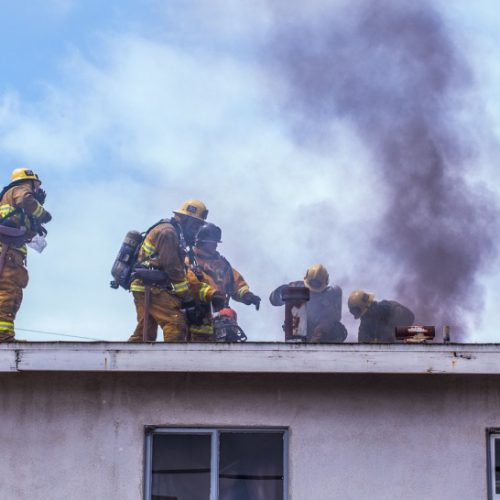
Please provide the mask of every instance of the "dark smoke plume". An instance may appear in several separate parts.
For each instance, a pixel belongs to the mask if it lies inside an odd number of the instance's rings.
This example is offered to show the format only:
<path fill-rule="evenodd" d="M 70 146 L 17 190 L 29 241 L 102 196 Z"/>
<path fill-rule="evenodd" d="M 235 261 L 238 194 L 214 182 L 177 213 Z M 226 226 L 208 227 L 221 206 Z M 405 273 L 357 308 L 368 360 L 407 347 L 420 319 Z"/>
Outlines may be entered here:
<path fill-rule="evenodd" d="M 356 7 L 340 9 L 330 7 L 315 17 L 277 20 L 267 49 L 270 56 L 269 67 L 278 81 L 284 82 L 287 114 L 301 130 L 301 135 L 309 138 L 309 145 L 322 144 L 328 139 L 329 127 L 335 121 L 344 120 L 354 129 L 374 157 L 371 166 L 382 179 L 387 199 L 387 211 L 381 214 L 376 240 L 372 242 L 372 265 L 377 267 L 377 254 L 390 259 L 391 267 L 379 272 L 394 277 L 397 300 L 413 308 L 420 323 L 460 325 L 465 313 L 480 313 L 483 303 L 479 275 L 495 254 L 494 242 L 498 228 L 496 221 L 498 212 L 490 194 L 467 180 L 475 161 L 477 146 L 470 138 L 472 124 L 463 119 L 473 81 L 472 75 L 464 59 L 453 43 L 439 14 L 424 1 L 367 0 L 355 2 Z M 332 180 L 341 175 L 332 164 Z"/>

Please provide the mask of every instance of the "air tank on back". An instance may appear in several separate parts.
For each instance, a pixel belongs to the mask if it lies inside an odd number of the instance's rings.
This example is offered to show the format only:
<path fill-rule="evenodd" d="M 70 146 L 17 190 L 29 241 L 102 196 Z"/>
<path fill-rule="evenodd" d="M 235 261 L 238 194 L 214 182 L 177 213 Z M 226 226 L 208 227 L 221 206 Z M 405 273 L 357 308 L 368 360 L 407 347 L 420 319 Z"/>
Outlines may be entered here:
<path fill-rule="evenodd" d="M 111 269 L 111 273 L 114 279 L 111 281 L 110 286 L 115 289 L 120 286 L 128 290 L 130 278 L 137 254 L 138 248 L 142 241 L 143 237 L 141 233 L 132 229 L 126 235 L 121 246 L 118 254 Z"/>

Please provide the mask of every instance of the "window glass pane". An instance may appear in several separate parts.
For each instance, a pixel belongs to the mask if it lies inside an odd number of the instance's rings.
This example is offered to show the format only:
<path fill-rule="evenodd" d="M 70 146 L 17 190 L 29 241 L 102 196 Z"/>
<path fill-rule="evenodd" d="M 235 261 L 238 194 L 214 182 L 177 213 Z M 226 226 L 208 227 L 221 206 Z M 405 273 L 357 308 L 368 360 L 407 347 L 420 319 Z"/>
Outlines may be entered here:
<path fill-rule="evenodd" d="M 495 443 L 494 450 L 494 454 L 495 474 L 495 492 L 496 494 L 500 493 L 500 439 L 495 439 L 494 442 Z"/>
<path fill-rule="evenodd" d="M 152 500 L 210 500 L 210 452 L 211 436 L 179 433 L 170 433 L 168 434 L 154 434 L 153 439 L 152 478 Z"/>
<path fill-rule="evenodd" d="M 244 432 L 240 433 L 228 432 L 221 432 L 219 443 L 219 500 L 283 500 L 283 432 Z"/>

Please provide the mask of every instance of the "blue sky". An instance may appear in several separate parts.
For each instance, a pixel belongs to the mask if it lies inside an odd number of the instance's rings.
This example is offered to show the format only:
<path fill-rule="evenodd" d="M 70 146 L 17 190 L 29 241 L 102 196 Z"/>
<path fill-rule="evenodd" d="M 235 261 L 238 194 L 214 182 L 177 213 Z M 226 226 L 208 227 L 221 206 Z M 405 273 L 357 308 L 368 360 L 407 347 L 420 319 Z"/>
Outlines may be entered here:
<path fill-rule="evenodd" d="M 311 263 L 323 262 L 345 294 L 358 287 L 374 290 L 379 298 L 393 298 L 393 283 L 361 260 L 364 239 L 356 227 L 369 228 L 384 203 L 373 199 L 365 174 L 370 158 L 351 129 L 340 124 L 335 131 L 335 164 L 345 167 L 340 189 L 325 178 L 332 158 L 298 146 L 279 117 L 273 86 L 261 67 L 262 44 L 273 17 L 265 1 L 124 1 L 32 0 L 28 5 L 4 1 L 0 10 L 0 59 L 4 65 L 0 80 L 0 154 L 4 184 L 13 168 L 24 164 L 38 171 L 48 192 L 47 207 L 55 216 L 49 227 L 48 247 L 42 255 L 30 253 L 29 268 L 31 279 L 17 323 L 19 328 L 53 331 L 110 340 L 125 340 L 134 328 L 134 307 L 128 293 L 108 289 L 109 270 L 123 236 L 130 229 L 144 229 L 157 219 L 168 216 L 186 197 L 201 197 L 209 207 L 211 219 L 223 227 L 222 250 L 265 301 L 272 287 L 300 277 Z M 495 190 L 498 183 L 496 156 L 500 125 L 500 25 L 493 1 L 459 1 L 440 9 L 457 45 L 463 49 L 476 77 L 477 106 L 484 108 L 492 138 L 475 169 L 477 179 Z M 498 263 L 493 263 L 481 279 L 487 293 L 485 314 L 468 318 L 473 341 L 497 341 L 495 325 L 499 318 L 496 309 L 500 295 Z M 246 332 L 253 340 L 280 339 L 282 312 L 265 303 L 260 312 L 236 305 Z M 322 245 L 322 229 L 310 223 L 325 213 L 335 221 L 336 246 Z M 32 340 L 51 340 L 59 337 L 19 331 L 18 336 Z M 354 340 L 356 327 L 344 305 L 343 316 Z M 369 213 L 358 208 L 365 199 L 372 199 Z M 306 8 L 319 9 L 325 2 L 318 0 Z"/>

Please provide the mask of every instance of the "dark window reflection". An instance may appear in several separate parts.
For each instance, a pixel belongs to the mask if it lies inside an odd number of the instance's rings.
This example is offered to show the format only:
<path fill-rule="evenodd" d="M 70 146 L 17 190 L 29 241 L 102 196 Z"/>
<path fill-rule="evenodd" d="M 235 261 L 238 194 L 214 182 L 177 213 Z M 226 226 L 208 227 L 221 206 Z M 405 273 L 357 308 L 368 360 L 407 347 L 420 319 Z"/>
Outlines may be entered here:
<path fill-rule="evenodd" d="M 257 432 L 241 433 L 228 432 L 220 434 L 219 447 L 219 500 L 283 500 L 283 433 L 261 433 Z"/>
<path fill-rule="evenodd" d="M 500 439 L 496 439 L 494 440 L 495 446 L 494 454 L 495 474 L 495 492 L 496 494 L 500 493 Z"/>
<path fill-rule="evenodd" d="M 152 500 L 210 500 L 210 455 L 211 439 L 210 435 L 173 434 L 158 434 L 153 436 L 152 488 Z"/>

